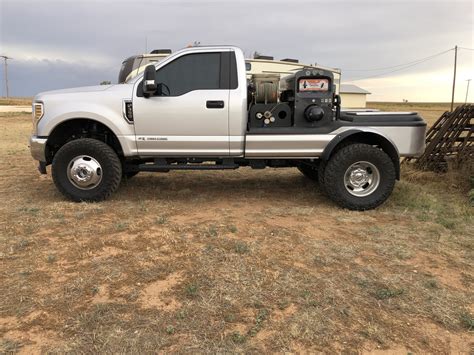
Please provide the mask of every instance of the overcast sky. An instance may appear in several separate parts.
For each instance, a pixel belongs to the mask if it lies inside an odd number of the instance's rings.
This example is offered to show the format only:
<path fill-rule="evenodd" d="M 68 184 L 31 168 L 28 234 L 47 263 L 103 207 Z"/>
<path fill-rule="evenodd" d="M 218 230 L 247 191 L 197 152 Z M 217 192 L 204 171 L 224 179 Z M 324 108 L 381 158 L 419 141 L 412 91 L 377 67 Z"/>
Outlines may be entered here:
<path fill-rule="evenodd" d="M 372 92 L 370 100 L 450 101 L 454 52 L 449 52 L 404 70 L 388 73 L 401 67 L 374 71 L 370 69 L 390 67 L 410 62 L 442 52 L 457 45 L 473 49 L 473 1 L 442 0 L 376 1 L 315 1 L 222 1 L 70 0 L 55 1 L 45 0 L 0 0 L 0 55 L 7 55 L 13 58 L 9 63 L 10 96 L 31 96 L 41 91 L 62 88 L 97 84 L 104 80 L 116 81 L 123 58 L 144 52 L 147 37 L 148 50 L 155 48 L 179 49 L 195 41 L 205 44 L 232 44 L 240 46 L 248 56 L 255 51 L 280 59 L 287 57 L 297 58 L 304 63 L 317 63 L 342 69 L 343 81 L 356 84 Z M 458 56 L 457 101 L 464 101 L 467 78 L 474 78 L 474 50 L 461 49 Z M 3 69 L 1 96 L 5 95 Z M 474 82 L 472 82 L 470 99 L 474 99 Z M 355 80 L 375 75 L 381 75 L 365 80 Z"/>

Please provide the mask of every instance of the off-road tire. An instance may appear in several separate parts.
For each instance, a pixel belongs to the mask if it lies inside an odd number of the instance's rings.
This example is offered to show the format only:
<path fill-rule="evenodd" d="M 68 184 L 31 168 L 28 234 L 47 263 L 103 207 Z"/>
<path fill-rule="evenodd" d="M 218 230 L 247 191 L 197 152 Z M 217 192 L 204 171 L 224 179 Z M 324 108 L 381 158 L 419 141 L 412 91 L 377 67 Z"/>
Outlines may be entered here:
<path fill-rule="evenodd" d="M 120 159 L 112 148 L 103 142 L 94 139 L 86 138 L 82 138 L 70 142 L 61 147 L 55 155 L 52 164 L 52 177 L 55 184 L 58 189 L 64 196 L 73 201 L 78 202 L 84 201 L 93 202 L 104 200 L 110 196 L 118 187 L 120 183 L 122 175 L 122 165 Z M 101 166 L 102 178 L 99 184 L 91 190 L 83 190 L 78 188 L 72 184 L 67 175 L 68 164 L 76 157 L 81 155 L 87 155 L 95 159 Z"/>
<path fill-rule="evenodd" d="M 297 169 L 306 177 L 316 182 L 318 182 L 318 168 L 319 167 L 306 164 L 301 164 L 297 166 Z"/>
<path fill-rule="evenodd" d="M 323 174 L 323 182 L 325 191 L 329 198 L 342 207 L 352 210 L 367 210 L 375 208 L 385 202 L 390 195 L 394 187 L 396 178 L 396 173 L 394 164 L 390 157 L 384 152 L 377 148 L 367 144 L 354 143 L 338 150 L 328 161 Z M 378 170 L 380 175 L 380 179 L 378 187 L 371 193 L 368 196 L 360 197 L 355 196 L 348 192 L 344 183 L 344 176 L 348 168 L 353 164 L 360 161 L 366 161 L 373 164 Z"/>

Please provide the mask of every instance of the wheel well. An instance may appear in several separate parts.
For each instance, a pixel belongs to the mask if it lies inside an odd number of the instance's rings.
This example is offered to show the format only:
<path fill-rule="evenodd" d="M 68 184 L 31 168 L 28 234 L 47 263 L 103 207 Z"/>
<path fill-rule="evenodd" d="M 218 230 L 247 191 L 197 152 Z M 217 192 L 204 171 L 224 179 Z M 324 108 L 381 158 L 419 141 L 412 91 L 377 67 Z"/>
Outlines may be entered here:
<path fill-rule="evenodd" d="M 394 164 L 396 172 L 396 177 L 399 181 L 400 177 L 400 160 L 398 152 L 396 148 L 389 140 L 382 136 L 378 134 L 371 132 L 363 132 L 359 131 L 348 135 L 342 138 L 335 146 L 331 147 L 329 152 L 324 151 L 323 155 L 323 159 L 327 160 L 339 149 L 353 143 L 361 143 L 368 144 L 376 146 L 386 153 L 390 157 Z"/>
<path fill-rule="evenodd" d="M 119 157 L 123 157 L 123 151 L 117 136 L 112 131 L 112 130 L 100 122 L 89 119 L 78 118 L 65 121 L 55 127 L 48 138 L 46 155 L 47 163 L 51 163 L 56 152 L 65 144 L 73 140 L 81 138 L 91 138 L 99 140 L 109 145 L 116 152 Z"/>

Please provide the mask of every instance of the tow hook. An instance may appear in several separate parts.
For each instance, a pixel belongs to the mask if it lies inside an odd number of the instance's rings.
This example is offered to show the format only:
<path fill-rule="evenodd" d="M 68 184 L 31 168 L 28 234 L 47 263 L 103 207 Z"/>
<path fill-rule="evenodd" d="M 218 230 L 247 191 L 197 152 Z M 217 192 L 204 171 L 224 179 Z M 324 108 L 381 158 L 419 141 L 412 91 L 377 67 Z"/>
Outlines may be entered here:
<path fill-rule="evenodd" d="M 46 162 L 39 162 L 38 169 L 38 170 L 40 173 L 41 174 L 47 174 L 46 166 Z"/>

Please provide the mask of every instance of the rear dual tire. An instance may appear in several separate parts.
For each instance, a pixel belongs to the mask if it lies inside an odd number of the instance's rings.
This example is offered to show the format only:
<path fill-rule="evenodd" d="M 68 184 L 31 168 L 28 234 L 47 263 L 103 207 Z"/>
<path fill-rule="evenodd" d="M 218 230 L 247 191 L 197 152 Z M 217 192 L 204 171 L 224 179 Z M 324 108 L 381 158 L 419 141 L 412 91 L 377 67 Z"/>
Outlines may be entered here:
<path fill-rule="evenodd" d="M 319 171 L 320 185 L 329 198 L 342 207 L 352 210 L 367 210 L 375 208 L 385 202 L 393 190 L 396 179 L 395 165 L 391 158 L 383 151 L 377 148 L 367 144 L 361 144 L 355 143 L 344 147 L 336 151 L 329 161 L 322 166 Z"/>

